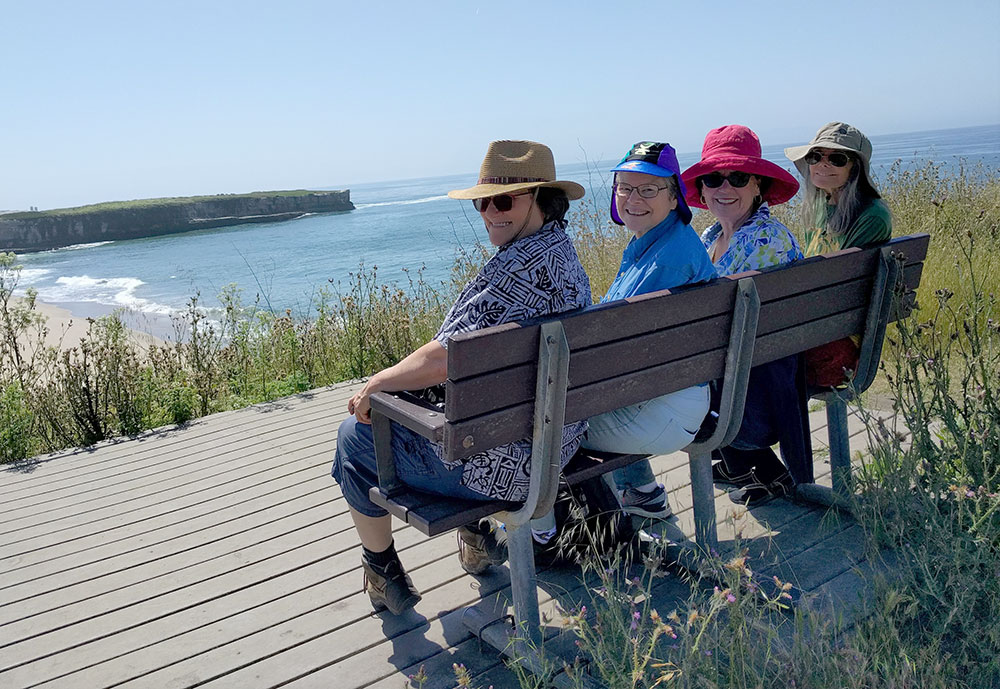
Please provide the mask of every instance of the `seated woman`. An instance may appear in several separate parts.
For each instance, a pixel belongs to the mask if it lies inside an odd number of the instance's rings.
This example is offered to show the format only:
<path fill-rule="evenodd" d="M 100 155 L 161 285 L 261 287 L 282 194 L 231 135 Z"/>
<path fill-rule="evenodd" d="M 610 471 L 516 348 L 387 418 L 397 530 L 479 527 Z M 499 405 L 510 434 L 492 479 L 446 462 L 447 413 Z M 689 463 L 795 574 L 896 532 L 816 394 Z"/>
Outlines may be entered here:
<path fill-rule="evenodd" d="M 394 551 L 390 514 L 369 500 L 369 488 L 378 484 L 370 419 L 370 395 L 375 392 L 417 389 L 440 383 L 447 378 L 447 343 L 453 334 L 591 305 L 590 282 L 565 231 L 569 201 L 584 196 L 584 188 L 573 181 L 557 181 L 552 153 L 548 147 L 531 141 L 494 141 L 489 145 L 476 187 L 448 192 L 451 198 L 471 199 L 498 251 L 464 288 L 433 339 L 395 365 L 373 375 L 347 405 L 351 416 L 340 426 L 332 474 L 342 488 L 363 547 L 365 587 L 375 608 L 398 614 L 414 606 L 420 597 Z M 524 500 L 527 496 L 531 440 L 509 443 L 450 466 L 442 462 L 437 445 L 394 423 L 391 442 L 399 479 L 417 489 L 446 496 L 477 500 Z M 506 560 L 506 545 L 496 536 L 488 520 L 459 529 L 461 564 L 472 574 Z M 564 427 L 561 456 L 564 465 L 576 450 L 587 423 L 578 422 Z"/>
<path fill-rule="evenodd" d="M 810 256 L 842 249 L 867 246 L 887 241 L 891 236 L 892 223 L 889 208 L 881 198 L 870 172 L 871 144 L 867 137 L 853 126 L 833 121 L 821 128 L 809 144 L 785 149 L 785 155 L 794 162 L 804 180 L 803 220 L 806 228 L 806 255 Z M 858 337 L 844 339 L 810 350 L 805 357 L 807 382 L 822 387 L 836 386 L 845 382 L 845 370 L 855 371 L 860 356 Z"/>
<path fill-rule="evenodd" d="M 685 188 L 679 177 L 680 170 L 673 147 L 665 143 L 641 142 L 634 145 L 623 160 L 612 170 L 615 176 L 610 211 L 612 220 L 632 232 L 633 236 L 624 250 L 618 274 L 601 301 L 606 302 L 646 293 L 710 280 L 717 274 L 690 224 L 691 212 L 684 200 Z M 582 444 L 588 448 L 621 453 L 660 454 L 677 451 L 692 441 L 708 411 L 709 391 L 707 384 L 695 386 L 589 418 L 589 430 Z M 613 472 L 623 508 L 628 512 L 646 517 L 666 519 L 671 513 L 664 487 L 656 482 L 647 459 Z"/>
<path fill-rule="evenodd" d="M 706 136 L 700 161 L 686 170 L 682 177 L 688 188 L 688 204 L 708 209 L 717 221 L 702 234 L 703 243 L 720 276 L 786 264 L 804 256 L 789 229 L 770 216 L 770 206 L 784 203 L 796 194 L 799 184 L 787 171 L 761 157 L 761 146 L 755 133 L 745 126 L 730 125 L 711 130 Z M 739 489 L 730 493 L 730 498 L 737 503 L 754 504 L 789 491 L 795 481 L 811 481 L 811 461 L 804 392 L 798 384 L 798 357 L 792 356 L 751 369 L 741 429 L 731 445 L 720 451 L 722 461 L 712 467 L 716 482 L 734 484 Z M 791 475 L 770 447 L 779 441 L 783 456 L 793 470 Z"/>

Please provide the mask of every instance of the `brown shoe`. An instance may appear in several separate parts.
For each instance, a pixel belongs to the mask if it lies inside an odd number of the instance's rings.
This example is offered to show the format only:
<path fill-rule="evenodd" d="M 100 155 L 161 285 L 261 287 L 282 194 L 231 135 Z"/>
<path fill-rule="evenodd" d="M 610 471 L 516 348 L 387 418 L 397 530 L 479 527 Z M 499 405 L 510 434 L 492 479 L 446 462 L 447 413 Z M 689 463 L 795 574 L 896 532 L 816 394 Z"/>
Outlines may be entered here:
<path fill-rule="evenodd" d="M 492 522 L 488 519 L 483 519 L 477 524 L 462 525 L 458 530 L 459 560 L 464 570 L 469 574 L 478 575 L 483 573 L 492 565 L 500 565 L 507 561 L 508 554 L 505 533 L 498 534 L 498 530 L 493 528 Z"/>
<path fill-rule="evenodd" d="M 409 575 L 405 573 L 400 562 L 396 560 L 391 561 L 383 568 L 374 567 L 362 559 L 362 564 L 364 575 L 364 590 L 368 592 L 371 602 L 377 613 L 388 609 L 393 615 L 398 615 L 413 607 L 422 598 L 415 588 Z"/>

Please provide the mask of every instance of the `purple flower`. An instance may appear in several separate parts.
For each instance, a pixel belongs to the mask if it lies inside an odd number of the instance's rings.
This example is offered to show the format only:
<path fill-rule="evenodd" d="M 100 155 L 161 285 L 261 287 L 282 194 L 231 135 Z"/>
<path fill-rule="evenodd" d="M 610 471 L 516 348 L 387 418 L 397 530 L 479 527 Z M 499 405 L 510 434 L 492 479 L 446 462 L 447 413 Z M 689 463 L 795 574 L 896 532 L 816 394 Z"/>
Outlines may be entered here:
<path fill-rule="evenodd" d="M 638 622 L 641 616 L 639 612 L 635 611 L 632 616 L 631 631 L 635 632 L 638 626 Z"/>
<path fill-rule="evenodd" d="M 733 603 L 736 601 L 736 597 L 731 593 L 727 594 L 726 598 L 729 603 Z"/>

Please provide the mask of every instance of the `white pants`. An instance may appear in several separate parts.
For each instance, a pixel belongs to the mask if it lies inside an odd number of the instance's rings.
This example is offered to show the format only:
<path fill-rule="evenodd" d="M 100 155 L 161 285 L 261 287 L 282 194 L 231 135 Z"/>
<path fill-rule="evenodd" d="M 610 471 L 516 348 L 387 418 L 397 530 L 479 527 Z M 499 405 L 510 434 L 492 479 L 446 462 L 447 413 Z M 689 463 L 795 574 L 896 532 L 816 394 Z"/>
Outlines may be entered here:
<path fill-rule="evenodd" d="M 709 409 L 710 393 L 708 385 L 697 385 L 643 402 L 607 412 L 590 418 L 588 431 L 581 444 L 586 448 L 619 453 L 650 454 L 664 454 L 674 452 L 688 445 L 697 433 Z"/>

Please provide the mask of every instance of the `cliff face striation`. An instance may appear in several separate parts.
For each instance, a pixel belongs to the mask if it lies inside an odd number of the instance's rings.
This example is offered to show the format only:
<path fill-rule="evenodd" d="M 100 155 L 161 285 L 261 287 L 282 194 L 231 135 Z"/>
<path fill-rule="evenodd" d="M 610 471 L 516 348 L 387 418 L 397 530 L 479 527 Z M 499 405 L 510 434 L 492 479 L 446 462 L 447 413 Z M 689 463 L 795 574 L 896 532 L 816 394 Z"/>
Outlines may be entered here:
<path fill-rule="evenodd" d="M 349 191 L 315 191 L 300 190 L 248 194 L 156 199 L 104 204 L 48 211 L 15 213 L 0 215 L 0 251 L 24 252 L 51 249 L 76 244 L 157 236 L 194 230 L 242 224 L 288 220 L 304 214 L 354 210 Z"/>

